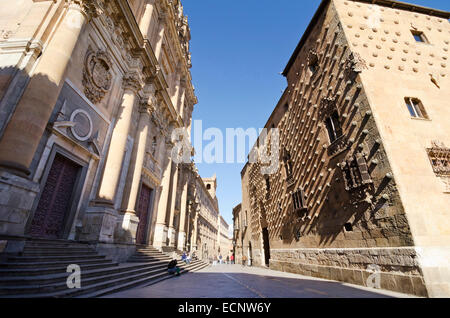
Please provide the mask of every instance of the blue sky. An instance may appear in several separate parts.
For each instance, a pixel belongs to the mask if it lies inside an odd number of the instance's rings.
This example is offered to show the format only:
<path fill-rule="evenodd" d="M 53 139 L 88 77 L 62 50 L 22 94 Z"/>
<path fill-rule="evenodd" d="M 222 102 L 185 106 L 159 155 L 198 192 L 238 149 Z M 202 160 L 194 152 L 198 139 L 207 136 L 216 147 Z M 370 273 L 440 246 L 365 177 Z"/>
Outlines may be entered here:
<path fill-rule="evenodd" d="M 210 0 L 183 0 L 185 13 L 188 17 L 192 35 L 191 46 L 193 68 L 192 72 L 193 80 L 199 102 L 195 107 L 192 120 L 203 120 L 203 128 L 216 127 L 225 132 L 225 128 L 236 128 L 263 127 L 286 86 L 286 79 L 279 74 L 285 67 L 292 53 L 320 3 L 320 0 L 230 0 L 226 1 Z M 216 173 L 218 178 L 217 194 L 221 213 L 229 224 L 232 225 L 232 208 L 241 202 L 241 189 L 240 172 L 245 164 L 209 164 L 203 163 L 198 165 L 201 177 L 209 177 Z M 450 11 L 450 2 L 446 0 L 408 0 L 408 2 L 443 10 Z M 205 140 L 204 145 L 210 143 Z"/>

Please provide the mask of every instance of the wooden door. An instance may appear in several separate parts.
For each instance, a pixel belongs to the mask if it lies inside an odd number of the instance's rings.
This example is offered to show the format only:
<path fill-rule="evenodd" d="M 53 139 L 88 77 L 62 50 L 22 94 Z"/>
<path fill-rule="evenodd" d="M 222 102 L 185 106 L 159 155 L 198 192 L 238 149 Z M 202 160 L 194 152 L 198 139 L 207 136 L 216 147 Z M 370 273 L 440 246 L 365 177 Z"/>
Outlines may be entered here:
<path fill-rule="evenodd" d="M 66 224 L 77 179 L 81 167 L 72 161 L 57 153 L 50 170 L 37 207 L 33 219 L 30 230 L 30 235 L 34 237 L 53 239 L 58 239 L 63 238 L 64 230 Z"/>
<path fill-rule="evenodd" d="M 147 244 L 147 240 L 146 236 L 147 232 L 149 215 L 150 205 L 151 201 L 152 189 L 143 184 L 141 188 L 137 209 L 136 213 L 139 219 L 138 229 L 136 235 L 136 243 L 143 245 Z"/>

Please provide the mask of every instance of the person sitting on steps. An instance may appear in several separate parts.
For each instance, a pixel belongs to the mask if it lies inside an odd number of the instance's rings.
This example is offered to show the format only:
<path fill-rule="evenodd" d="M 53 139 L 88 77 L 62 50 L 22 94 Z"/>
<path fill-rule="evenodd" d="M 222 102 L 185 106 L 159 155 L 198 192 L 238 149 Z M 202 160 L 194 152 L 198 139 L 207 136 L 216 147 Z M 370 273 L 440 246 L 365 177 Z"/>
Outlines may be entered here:
<path fill-rule="evenodd" d="M 180 269 L 177 265 L 177 261 L 178 260 L 174 259 L 168 264 L 168 273 L 171 274 L 176 274 L 176 276 L 180 276 Z"/>

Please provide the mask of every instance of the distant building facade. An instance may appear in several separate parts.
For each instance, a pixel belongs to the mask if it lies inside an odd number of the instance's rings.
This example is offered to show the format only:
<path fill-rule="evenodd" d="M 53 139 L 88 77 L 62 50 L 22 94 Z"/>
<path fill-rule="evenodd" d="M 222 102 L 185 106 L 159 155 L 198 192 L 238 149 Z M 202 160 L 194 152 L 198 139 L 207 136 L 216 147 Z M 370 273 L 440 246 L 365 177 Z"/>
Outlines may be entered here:
<path fill-rule="evenodd" d="M 229 236 L 229 227 L 228 223 L 224 220 L 223 216 L 220 216 L 218 223 L 219 230 L 218 231 L 218 236 L 217 240 L 218 244 L 218 254 L 222 256 L 223 260 L 226 260 L 227 256 L 230 257 L 232 252 L 232 241 Z"/>
<path fill-rule="evenodd" d="M 217 257 L 217 251 L 218 247 L 217 236 L 219 232 L 218 224 L 218 220 L 220 217 L 217 197 L 212 196 L 211 188 L 214 184 L 214 191 L 216 190 L 217 180 L 213 178 L 214 182 L 204 181 L 209 179 L 202 179 L 199 175 L 196 179 L 195 196 L 195 215 L 191 217 L 193 230 L 190 236 L 191 244 L 191 250 L 196 252 L 197 256 L 203 260 L 210 261 L 215 257 Z"/>
<path fill-rule="evenodd" d="M 248 163 L 242 171 L 242 205 L 235 217 L 236 247 L 242 239 L 242 214 L 245 209 L 250 212 L 251 256 L 254 264 L 280 270 L 425 296 L 450 296 L 450 225 L 450 192 L 448 187 L 450 175 L 450 103 L 448 56 L 450 36 L 449 13 L 393 1 L 326 0 L 322 3 L 284 71 L 288 86 L 269 119 L 265 128 L 278 128 L 280 132 L 280 169 L 273 175 L 261 175 L 261 163 Z M 258 141 L 260 145 L 270 144 L 271 132 L 266 139 Z"/>

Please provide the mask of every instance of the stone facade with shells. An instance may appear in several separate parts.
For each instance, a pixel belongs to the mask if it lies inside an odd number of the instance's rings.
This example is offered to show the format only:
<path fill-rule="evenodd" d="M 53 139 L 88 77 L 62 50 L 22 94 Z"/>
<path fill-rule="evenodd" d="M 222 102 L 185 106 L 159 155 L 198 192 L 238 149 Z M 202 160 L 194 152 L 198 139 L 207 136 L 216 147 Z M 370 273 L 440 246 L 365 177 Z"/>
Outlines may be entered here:
<path fill-rule="evenodd" d="M 9 247 L 20 249 L 25 239 L 32 237 L 88 241 L 118 260 L 123 261 L 134 252 L 136 244 L 152 244 L 159 248 L 166 247 L 184 249 L 188 246 L 187 235 L 198 177 L 193 164 L 176 164 L 171 160 L 172 132 L 175 128 L 185 128 L 190 136 L 192 112 L 197 100 L 191 80 L 190 31 L 180 0 L 56 0 L 48 1 L 20 0 L 14 6 L 1 2 L 0 66 L 0 236 L 10 242 Z"/>
<path fill-rule="evenodd" d="M 450 296 L 450 208 L 448 184 L 450 132 L 448 53 L 450 36 L 449 13 L 392 1 L 358 1 L 332 0 L 323 1 L 284 71 L 288 86 L 265 127 L 280 129 L 280 167 L 277 173 L 268 176 L 261 173 L 262 163 L 248 163 L 242 172 L 243 201 L 241 210 L 250 212 L 251 256 L 254 265 L 369 286 L 378 278 L 382 288 L 424 296 Z M 269 143 L 270 133 L 266 140 L 260 140 L 259 145 Z"/>

